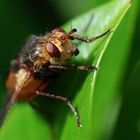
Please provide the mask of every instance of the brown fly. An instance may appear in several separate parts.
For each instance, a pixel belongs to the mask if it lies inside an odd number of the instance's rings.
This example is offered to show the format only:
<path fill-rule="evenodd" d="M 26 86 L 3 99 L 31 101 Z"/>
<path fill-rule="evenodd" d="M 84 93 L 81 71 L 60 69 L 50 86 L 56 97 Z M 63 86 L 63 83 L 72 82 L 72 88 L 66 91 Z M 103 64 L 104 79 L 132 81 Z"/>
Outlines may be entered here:
<path fill-rule="evenodd" d="M 68 98 L 48 93 L 43 92 L 53 80 L 56 75 L 60 72 L 64 70 L 77 70 L 90 71 L 97 70 L 97 68 L 93 66 L 68 66 L 64 64 L 73 56 L 77 56 L 79 52 L 76 45 L 73 41 L 75 39 L 89 43 L 94 41 L 102 37 L 111 31 L 112 30 L 109 30 L 102 34 L 98 36 L 89 39 L 85 38 L 75 35 L 76 29 L 72 29 L 71 31 L 67 33 L 61 28 L 56 28 L 49 33 L 42 35 L 38 36 L 34 35 L 30 37 L 27 41 L 24 46 L 18 54 L 17 58 L 11 62 L 10 71 L 8 77 L 6 81 L 6 86 L 10 95 L 9 101 L 5 107 L 5 112 L 3 117 L 4 119 L 8 111 L 11 107 L 16 101 L 26 101 L 30 102 L 38 96 L 44 96 L 55 99 L 60 100 L 65 102 L 72 111 L 74 113 L 77 123 L 79 129 L 82 126 L 80 122 L 80 120 L 77 111 Z"/>

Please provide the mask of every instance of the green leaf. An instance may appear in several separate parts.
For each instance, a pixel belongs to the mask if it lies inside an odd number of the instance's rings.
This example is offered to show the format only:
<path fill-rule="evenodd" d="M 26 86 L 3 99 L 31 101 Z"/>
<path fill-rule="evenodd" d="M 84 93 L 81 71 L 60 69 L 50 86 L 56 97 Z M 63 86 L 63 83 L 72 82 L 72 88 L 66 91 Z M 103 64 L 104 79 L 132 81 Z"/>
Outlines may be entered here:
<path fill-rule="evenodd" d="M 54 123 L 53 130 L 55 134 L 55 139 L 78 139 L 82 140 L 89 139 L 93 139 L 94 135 L 93 133 L 94 127 L 93 129 L 94 115 L 93 113 L 94 109 L 94 101 L 97 101 L 94 98 L 94 92 L 96 84 L 96 80 L 97 72 L 92 73 L 92 72 L 88 73 L 84 72 L 72 72 L 64 72 L 58 79 L 55 85 L 52 86 L 51 92 L 60 93 L 65 96 L 74 98 L 73 103 L 77 108 L 79 112 L 80 117 L 83 128 L 79 129 L 78 130 L 74 116 L 68 108 L 64 106 L 64 104 L 52 101 L 49 105 L 47 103 L 43 105 L 47 110 L 53 114 Z M 71 29 L 71 25 L 79 31 L 81 31 L 86 25 L 91 16 L 94 14 L 94 18 L 87 32 L 85 33 L 79 33 L 80 35 L 82 34 L 85 36 L 92 37 L 100 34 L 106 31 L 111 28 L 113 29 L 113 33 L 109 34 L 95 42 L 87 44 L 88 43 L 81 43 L 78 47 L 80 51 L 80 55 L 72 60 L 71 63 L 89 65 L 87 64 L 94 65 L 99 67 L 103 55 L 106 49 L 111 38 L 125 14 L 128 9 L 131 5 L 129 0 L 114 0 L 109 2 L 94 9 L 76 18 L 69 22 L 63 27 L 68 31 Z M 17 104 L 13 108 L 9 114 L 3 127 L 0 133 L 0 137 L 5 140 L 12 139 L 16 140 L 17 139 L 25 139 L 22 133 L 26 135 L 26 139 L 50 139 L 51 135 L 49 124 L 46 122 L 44 118 L 39 115 L 26 104 Z M 20 127 L 23 127 L 22 132 Z"/>
<path fill-rule="evenodd" d="M 6 140 L 13 139 L 11 140 L 27 139 L 32 140 L 32 139 L 36 140 L 41 139 L 43 140 L 45 138 L 50 139 L 50 135 L 51 133 L 49 129 L 49 127 L 42 118 L 39 114 L 40 113 L 35 112 L 29 105 L 24 103 L 24 104 L 19 103 L 15 105 L 14 105 L 12 109 L 9 113 L 4 125 L 1 129 L 0 134 L 0 139 Z M 45 130 L 45 132 L 43 131 L 39 131 L 41 130 Z"/>
<path fill-rule="evenodd" d="M 122 81 L 123 81 L 123 85 L 121 88 L 121 94 L 123 94 L 123 96 L 119 96 L 119 97 L 121 100 L 121 105 L 120 110 L 116 124 L 112 140 L 125 139 L 130 140 L 132 139 L 139 140 L 140 138 L 139 132 L 140 134 L 139 127 L 139 121 L 140 115 L 138 107 L 139 107 L 140 93 L 139 83 L 140 75 L 140 62 L 139 64 L 140 56 L 140 41 L 139 43 L 140 38 L 139 34 L 140 28 L 139 26 L 140 22 L 140 2 L 139 0 L 135 0 L 133 3 L 131 10 L 129 12 L 129 19 L 125 20 L 125 23 L 130 24 L 128 30 L 129 28 L 129 34 L 128 33 L 124 36 L 129 36 L 131 33 L 132 35 L 132 40 L 131 38 L 127 39 L 132 43 L 128 44 L 131 46 L 131 51 L 129 55 L 128 64 L 125 71 L 125 76 L 124 80 L 119 80 Z M 134 30 L 132 29 L 135 28 Z M 133 30 L 132 32 L 130 31 Z"/>
<path fill-rule="evenodd" d="M 77 81 L 79 80 L 80 81 L 84 80 L 82 87 L 78 90 L 78 94 L 76 90 L 77 95 L 75 98 L 74 102 L 77 107 L 79 110 L 80 116 L 82 121 L 83 127 L 81 130 L 77 130 L 76 126 L 73 127 L 71 124 L 73 124 L 74 120 L 72 121 L 68 116 L 66 124 L 63 129 L 63 131 L 60 137 L 62 139 L 66 139 L 66 137 L 73 139 L 76 137 L 78 139 L 92 139 L 96 134 L 92 132 L 97 132 L 93 129 L 99 128 L 98 127 L 105 128 L 105 127 L 99 125 L 99 126 L 94 128 L 95 124 L 95 116 L 93 115 L 97 113 L 99 115 L 100 109 L 96 112 L 95 110 L 94 112 L 95 105 L 94 101 L 96 101 L 96 97 L 94 100 L 94 86 L 96 87 L 96 73 L 92 74 L 91 72 L 89 75 L 82 79 L 80 76 L 84 74 L 79 74 L 79 76 L 76 74 Z M 99 33 L 101 28 L 104 27 L 105 29 L 106 30 L 112 27 L 114 29 L 117 27 L 124 14 L 129 6 L 128 1 L 125 1 L 123 4 L 119 1 L 114 1 L 96 9 L 90 13 L 95 13 L 95 16 L 99 17 L 98 21 L 96 21 L 96 17 L 95 17 L 92 25 L 87 34 L 91 37 L 91 36 L 95 36 L 93 31 L 95 31 L 95 33 Z M 82 62 L 87 63 L 85 64 L 91 63 L 94 65 L 99 66 L 100 61 L 105 50 L 110 40 L 111 36 L 107 36 L 104 40 L 100 40 L 92 44 L 88 44 L 88 46 L 87 45 L 83 43 L 80 47 L 81 55 L 77 60 L 81 60 L 82 58 Z M 79 29 L 81 27 L 81 30 L 84 26 L 86 24 L 81 21 L 88 21 L 87 19 L 83 17 L 84 18 L 79 18 L 78 21 L 80 20 L 81 26 L 77 22 L 72 21 L 72 24 Z M 101 93 L 104 94 L 104 90 L 100 90 L 100 92 L 95 92 L 99 97 Z M 74 89 L 77 89 L 76 87 L 72 89 L 69 85 L 69 91 L 67 92 L 73 92 Z M 101 133 L 97 133 L 99 137 Z M 98 117 L 102 117 L 103 113 L 101 116 L 97 116 Z M 102 70 L 105 67 L 101 67 Z M 102 102 L 98 102 L 99 105 Z M 112 12 L 114 11 L 119 11 L 117 12 Z M 108 64 L 106 67 L 108 67 L 109 68 Z M 100 86 L 100 83 L 97 84 Z M 75 78 L 74 81 L 76 81 Z M 63 114 L 62 111 L 61 114 Z M 89 46 L 88 50 L 87 49 Z"/>
<path fill-rule="evenodd" d="M 94 130 L 93 128 L 94 134 L 94 139 L 102 140 L 103 139 L 110 139 L 111 136 L 112 138 L 113 133 L 115 130 L 115 125 L 117 125 L 117 121 L 122 103 L 124 98 L 124 89 L 126 85 L 126 79 L 128 79 L 131 74 L 131 69 L 133 69 L 133 65 L 128 65 L 129 62 L 130 64 L 130 55 L 132 47 L 135 47 L 135 46 L 132 45 L 132 39 L 134 38 L 135 32 L 133 32 L 137 29 L 135 29 L 136 20 L 138 13 L 138 11 L 139 1 L 134 1 L 131 8 L 121 23 L 113 37 L 105 54 L 102 60 L 101 65 L 101 69 L 97 77 L 96 85 L 95 89 L 94 106 Z M 128 139 L 126 138 L 121 138 L 122 136 L 122 130 L 126 130 L 125 125 L 124 127 L 118 128 L 121 132 L 118 134 L 120 138 L 113 137 L 113 140 L 116 139 Z M 127 133 L 128 138 L 129 137 L 129 133 Z"/>
<path fill-rule="evenodd" d="M 140 139 L 140 134 L 139 136 L 140 130 L 140 113 L 139 109 L 140 103 L 140 94 L 139 96 L 140 90 L 140 85 L 139 87 L 140 79 L 140 61 L 138 61 L 133 68 L 132 72 L 129 77 L 123 92 L 125 93 L 124 96 L 118 121 L 115 132 L 113 139 L 117 140 L 118 139 L 125 139 L 129 140 L 133 139 L 137 140 Z M 121 133 L 121 137 L 120 135 Z"/>

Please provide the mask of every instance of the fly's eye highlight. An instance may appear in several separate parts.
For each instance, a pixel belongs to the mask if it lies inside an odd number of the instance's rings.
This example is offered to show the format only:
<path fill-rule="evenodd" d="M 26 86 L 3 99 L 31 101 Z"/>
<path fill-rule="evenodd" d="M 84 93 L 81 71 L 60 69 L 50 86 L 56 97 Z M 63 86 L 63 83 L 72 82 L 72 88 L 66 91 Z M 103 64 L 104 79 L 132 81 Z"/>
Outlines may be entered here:
<path fill-rule="evenodd" d="M 46 44 L 46 49 L 48 53 L 51 57 L 60 58 L 60 54 L 61 55 L 59 50 L 54 44 L 49 42 L 49 43 Z"/>

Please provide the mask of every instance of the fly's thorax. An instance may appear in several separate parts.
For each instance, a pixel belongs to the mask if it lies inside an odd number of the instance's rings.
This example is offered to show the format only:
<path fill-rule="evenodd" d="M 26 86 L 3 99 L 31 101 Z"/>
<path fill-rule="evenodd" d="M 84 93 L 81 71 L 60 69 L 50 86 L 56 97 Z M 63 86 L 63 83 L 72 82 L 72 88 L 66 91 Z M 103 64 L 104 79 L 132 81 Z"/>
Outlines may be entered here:
<path fill-rule="evenodd" d="M 27 67 L 29 69 L 37 69 L 44 63 L 46 63 L 46 60 L 44 59 L 44 55 L 41 48 L 42 44 L 41 42 L 42 40 L 42 36 L 37 36 L 33 35 L 29 37 L 24 46 L 19 53 L 17 58 L 16 60 L 19 66 L 19 67 L 23 68 L 21 67 Z"/>

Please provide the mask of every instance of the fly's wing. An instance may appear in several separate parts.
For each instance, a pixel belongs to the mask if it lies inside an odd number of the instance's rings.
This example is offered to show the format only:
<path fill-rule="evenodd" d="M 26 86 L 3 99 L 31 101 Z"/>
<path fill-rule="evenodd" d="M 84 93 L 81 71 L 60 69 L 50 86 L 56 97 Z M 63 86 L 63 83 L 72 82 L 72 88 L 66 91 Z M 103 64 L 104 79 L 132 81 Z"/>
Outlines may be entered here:
<path fill-rule="evenodd" d="M 17 85 L 15 91 L 10 98 L 3 107 L 0 114 L 0 128 L 2 126 L 7 115 L 12 106 L 15 102 L 17 98 L 17 97 L 19 94 L 22 88 L 22 86 L 23 88 L 30 75 L 28 73 L 23 80 L 18 84 L 18 87 Z"/>
<path fill-rule="evenodd" d="M 40 47 L 42 43 L 42 36 L 31 35 L 26 41 L 18 55 L 18 59 L 17 57 L 19 63 L 21 64 L 25 64 L 27 67 L 32 67 L 34 64 L 34 59 L 36 58 L 36 54 L 35 52 L 41 51 L 41 47 Z"/>
<path fill-rule="evenodd" d="M 27 54 L 30 49 L 31 51 L 31 47 L 32 49 L 33 47 L 36 43 L 40 42 L 40 38 L 41 36 L 34 35 L 30 35 L 26 40 L 22 48 L 22 51 L 26 52 Z"/>
<path fill-rule="evenodd" d="M 8 111 L 7 107 L 6 107 L 8 103 L 9 100 L 7 100 L 7 102 L 3 105 L 1 110 L 0 111 L 0 127 L 2 127 L 4 121 L 7 115 Z"/>
<path fill-rule="evenodd" d="M 16 88 L 15 91 L 7 102 L 4 106 L 2 111 L 0 115 L 0 125 L 1 127 L 3 123 L 5 119 L 5 118 L 11 107 L 14 103 L 16 101 L 17 97 L 19 94 L 22 88 L 23 87 L 30 76 L 29 74 L 25 72 L 25 76 L 23 78 L 23 73 L 20 74 L 20 66 L 19 64 L 26 64 L 27 67 L 33 64 L 30 61 L 30 55 L 31 55 L 33 51 L 36 51 L 33 49 L 38 49 L 37 46 L 39 46 L 41 42 L 42 35 L 38 36 L 34 35 L 30 35 L 32 36 L 29 36 L 22 48 L 17 57 L 13 62 L 11 62 L 15 64 L 11 64 L 10 72 L 11 71 L 15 71 L 13 72 L 19 73 L 18 77 L 16 79 L 17 83 L 15 87 Z"/>

